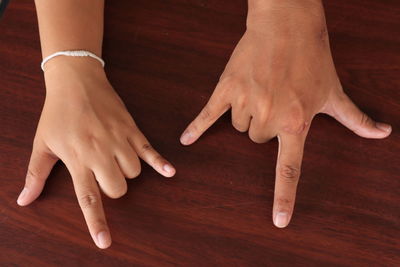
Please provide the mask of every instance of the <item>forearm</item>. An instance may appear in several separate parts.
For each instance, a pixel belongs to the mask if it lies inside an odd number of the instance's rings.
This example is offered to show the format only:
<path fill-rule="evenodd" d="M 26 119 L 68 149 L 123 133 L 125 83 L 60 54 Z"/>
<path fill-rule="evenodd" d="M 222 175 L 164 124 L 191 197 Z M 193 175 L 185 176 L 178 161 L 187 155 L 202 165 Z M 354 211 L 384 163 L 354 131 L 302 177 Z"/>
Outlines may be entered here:
<path fill-rule="evenodd" d="M 87 50 L 92 52 L 101 57 L 102 48 L 104 9 L 104 0 L 35 0 L 38 18 L 41 44 L 43 58 L 58 51 L 67 50 Z"/>

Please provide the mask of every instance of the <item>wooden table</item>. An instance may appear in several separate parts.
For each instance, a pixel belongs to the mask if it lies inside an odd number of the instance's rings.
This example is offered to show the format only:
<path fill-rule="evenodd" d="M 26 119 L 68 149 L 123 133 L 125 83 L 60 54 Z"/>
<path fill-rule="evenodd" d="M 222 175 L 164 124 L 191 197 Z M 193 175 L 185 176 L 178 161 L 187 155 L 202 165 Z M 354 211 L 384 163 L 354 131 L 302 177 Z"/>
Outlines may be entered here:
<path fill-rule="evenodd" d="M 40 199 L 24 209 L 17 206 L 16 199 L 23 185 L 33 137 L 45 96 L 43 77 L 39 65 L 41 56 L 36 17 L 33 1 L 17 0 L 11 2 L 0 25 L 0 266 L 167 266 L 171 265 L 206 266 L 400 266 L 400 258 L 400 101 L 400 5 L 398 0 L 347 0 L 325 1 L 330 38 L 337 69 L 345 89 L 358 105 L 374 118 L 391 123 L 394 130 L 391 136 L 384 140 L 361 139 L 328 116 L 319 115 L 314 120 L 307 140 L 294 218 L 287 229 L 277 229 L 271 220 L 277 140 L 262 145 L 253 144 L 246 135 L 233 130 L 228 112 L 192 147 L 182 147 L 178 140 L 180 133 L 207 101 L 235 45 L 245 30 L 246 0 L 130 0 L 106 1 L 106 15 L 104 52 L 109 78 L 143 131 L 155 146 L 174 163 L 178 171 L 174 180 L 163 179 L 145 164 L 140 178 L 129 181 L 129 193 L 119 200 L 103 199 L 113 238 L 113 246 L 105 251 L 97 249 L 91 239 L 74 195 L 70 175 L 61 163 L 57 164 Z"/>

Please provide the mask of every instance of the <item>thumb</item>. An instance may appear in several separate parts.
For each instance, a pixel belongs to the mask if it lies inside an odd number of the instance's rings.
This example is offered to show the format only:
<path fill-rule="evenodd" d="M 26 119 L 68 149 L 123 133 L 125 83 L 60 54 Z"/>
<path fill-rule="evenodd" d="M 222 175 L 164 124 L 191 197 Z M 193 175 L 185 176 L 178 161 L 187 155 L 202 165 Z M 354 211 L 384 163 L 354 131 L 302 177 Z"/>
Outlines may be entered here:
<path fill-rule="evenodd" d="M 360 136 L 365 138 L 369 138 L 380 139 L 389 136 L 392 130 L 391 126 L 388 124 L 380 122 L 376 122 L 373 120 L 366 114 L 360 110 L 344 92 L 340 92 L 339 94 L 334 94 L 329 103 L 329 109 L 324 112 L 333 117 L 342 124 L 355 133 Z"/>
<path fill-rule="evenodd" d="M 37 144 L 37 142 L 34 142 L 31 156 L 26 177 L 25 184 L 24 188 L 20 194 L 17 201 L 18 205 L 25 206 L 29 204 L 35 200 L 39 196 L 43 189 L 45 182 L 53 167 L 58 160 L 58 158 L 50 152 L 44 144 Z"/>

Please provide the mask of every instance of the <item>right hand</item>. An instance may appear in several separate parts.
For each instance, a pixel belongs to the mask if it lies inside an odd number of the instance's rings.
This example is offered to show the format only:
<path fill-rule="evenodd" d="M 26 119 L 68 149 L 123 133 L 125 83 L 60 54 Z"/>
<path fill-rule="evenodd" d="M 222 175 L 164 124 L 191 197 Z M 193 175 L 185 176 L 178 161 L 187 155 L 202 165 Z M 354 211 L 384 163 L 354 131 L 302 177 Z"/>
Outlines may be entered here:
<path fill-rule="evenodd" d="M 375 122 L 359 109 L 345 93 L 336 72 L 331 53 L 322 1 L 301 1 L 281 0 L 279 1 L 249 1 L 249 15 L 247 21 L 247 30 L 235 49 L 225 69 L 217 86 L 205 107 L 186 129 L 181 138 L 181 144 L 188 145 L 193 143 L 228 109 L 232 108 L 232 124 L 237 131 L 247 132 L 251 140 L 257 143 L 264 143 L 275 137 L 278 137 L 278 155 L 276 163 L 274 201 L 272 215 L 275 225 L 280 228 L 286 227 L 291 220 L 295 203 L 297 186 L 299 181 L 305 141 L 313 118 L 319 113 L 329 114 L 361 137 L 370 138 L 385 138 L 391 134 L 391 125 Z"/>
<path fill-rule="evenodd" d="M 29 164 L 24 188 L 16 202 L 21 206 L 25 206 L 31 203 L 41 194 L 46 180 L 53 166 L 59 159 L 63 161 L 71 174 L 76 194 L 92 238 L 98 247 L 107 249 L 111 244 L 111 238 L 105 217 L 98 185 L 106 195 L 112 198 L 119 198 L 127 192 L 127 184 L 125 178 L 134 178 L 138 176 L 141 170 L 139 157 L 153 167 L 157 172 L 166 177 L 172 177 L 175 173 L 174 167 L 157 152 L 152 147 L 136 125 L 122 101 L 109 83 L 103 69 L 97 61 L 87 58 L 56 57 L 46 64 L 45 78 L 46 84 L 46 99 L 34 140 L 32 153 Z"/>

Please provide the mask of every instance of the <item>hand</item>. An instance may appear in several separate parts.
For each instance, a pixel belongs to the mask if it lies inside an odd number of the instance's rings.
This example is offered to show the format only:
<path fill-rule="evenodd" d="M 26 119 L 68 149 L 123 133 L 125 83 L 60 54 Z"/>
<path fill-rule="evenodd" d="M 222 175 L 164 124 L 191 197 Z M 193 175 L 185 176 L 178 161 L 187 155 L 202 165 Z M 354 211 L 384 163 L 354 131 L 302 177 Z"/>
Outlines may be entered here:
<path fill-rule="evenodd" d="M 391 126 L 373 121 L 354 104 L 344 92 L 336 73 L 330 50 L 322 4 L 311 4 L 307 1 L 276 1 L 264 1 L 271 3 L 266 7 L 255 10 L 250 9 L 247 24 L 247 30 L 235 49 L 226 67 L 214 92 L 206 105 L 197 117 L 190 124 L 181 136 L 181 143 L 185 145 L 193 144 L 227 109 L 232 109 L 232 125 L 240 132 L 248 132 L 250 139 L 257 143 L 264 143 L 277 135 L 279 141 L 273 213 L 273 219 L 276 227 L 286 227 L 290 221 L 293 211 L 305 140 L 313 117 L 319 113 L 329 114 L 358 135 L 367 138 L 385 138 L 391 133 Z M 308 2 L 308 7 L 301 6 L 300 2 Z M 293 5 L 285 5 L 289 2 Z"/>
<path fill-rule="evenodd" d="M 158 172 L 167 178 L 175 175 L 175 169 L 160 154 L 155 151 L 138 128 L 119 97 L 109 83 L 103 70 L 98 62 L 87 58 L 83 59 L 62 57 L 57 57 L 47 63 L 45 75 L 47 93 L 44 106 L 33 143 L 33 149 L 26 178 L 25 186 L 17 201 L 20 206 L 28 205 L 38 197 L 42 191 L 46 180 L 53 166 L 59 159 L 63 161 L 71 174 L 76 194 L 91 235 L 98 247 L 107 248 L 112 242 L 103 209 L 98 184 L 106 195 L 112 198 L 122 197 L 127 192 L 127 184 L 125 178 L 134 178 L 138 176 L 141 170 L 139 157 L 149 164 Z"/>

